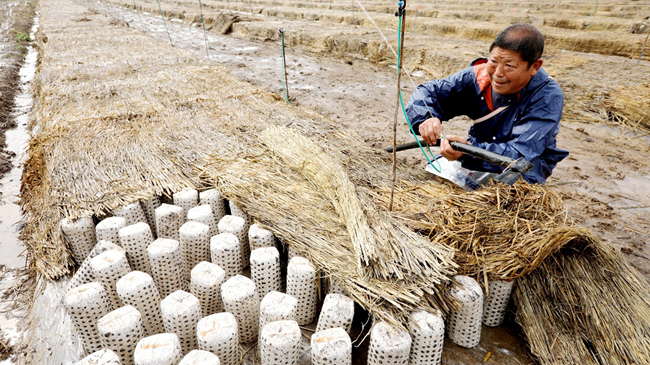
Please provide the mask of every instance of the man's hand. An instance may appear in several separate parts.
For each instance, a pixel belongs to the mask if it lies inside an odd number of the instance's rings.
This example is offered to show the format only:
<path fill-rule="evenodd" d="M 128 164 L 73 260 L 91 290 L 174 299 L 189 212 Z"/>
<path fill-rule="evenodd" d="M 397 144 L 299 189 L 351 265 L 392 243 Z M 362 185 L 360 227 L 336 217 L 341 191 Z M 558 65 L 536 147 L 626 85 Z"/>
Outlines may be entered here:
<path fill-rule="evenodd" d="M 464 155 L 462 152 L 453 149 L 449 142 L 453 141 L 462 143 L 469 144 L 465 138 L 459 136 L 453 135 L 446 135 L 441 141 L 440 154 L 448 160 L 453 161 L 459 158 Z"/>
<path fill-rule="evenodd" d="M 441 121 L 437 118 L 429 118 L 419 125 L 419 132 L 425 142 L 426 142 L 430 145 L 436 145 L 437 139 L 441 136 L 443 131 L 443 127 Z"/>

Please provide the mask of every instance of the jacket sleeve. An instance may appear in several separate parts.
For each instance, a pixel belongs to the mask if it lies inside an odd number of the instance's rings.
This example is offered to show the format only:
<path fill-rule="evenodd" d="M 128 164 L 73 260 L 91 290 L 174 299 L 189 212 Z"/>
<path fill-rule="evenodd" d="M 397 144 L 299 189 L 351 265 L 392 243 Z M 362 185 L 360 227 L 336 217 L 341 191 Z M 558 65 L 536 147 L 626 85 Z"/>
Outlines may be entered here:
<path fill-rule="evenodd" d="M 433 117 L 445 121 L 457 116 L 465 114 L 462 110 L 463 100 L 467 101 L 467 95 L 476 94 L 476 89 L 473 72 L 473 68 L 468 68 L 446 78 L 429 81 L 418 86 L 411 96 L 406 108 L 406 113 L 410 123 L 416 133 L 419 134 L 419 125 L 426 120 Z"/>
<path fill-rule="evenodd" d="M 510 141 L 499 143 L 480 142 L 474 137 L 469 137 L 468 142 L 475 146 L 515 159 L 522 158 L 536 165 L 534 169 L 523 176 L 528 182 L 545 183 L 546 177 L 544 171 L 547 166 L 538 166 L 545 163 L 542 155 L 548 147 L 555 146 L 555 138 L 559 131 L 559 122 L 561 118 L 564 98 L 558 87 L 551 93 L 540 95 L 533 95 L 529 104 L 513 127 Z"/>

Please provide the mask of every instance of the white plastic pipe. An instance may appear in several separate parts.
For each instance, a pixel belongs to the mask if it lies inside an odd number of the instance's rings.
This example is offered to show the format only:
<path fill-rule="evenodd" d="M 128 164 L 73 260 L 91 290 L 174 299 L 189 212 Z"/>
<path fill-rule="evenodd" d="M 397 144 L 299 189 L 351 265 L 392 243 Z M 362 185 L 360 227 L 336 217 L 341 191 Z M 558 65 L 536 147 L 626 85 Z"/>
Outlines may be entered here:
<path fill-rule="evenodd" d="M 126 227 L 126 220 L 121 217 L 108 217 L 103 220 L 97 224 L 96 229 L 96 238 L 98 242 L 102 240 L 106 240 L 118 245 L 121 246 L 119 238 L 119 229 Z"/>
<path fill-rule="evenodd" d="M 173 333 L 162 333 L 143 338 L 137 344 L 134 353 L 134 361 L 135 365 L 176 365 L 182 360 L 183 356 L 180 343 L 177 335 Z"/>
<path fill-rule="evenodd" d="M 329 294 L 325 297 L 319 317 L 316 332 L 319 332 L 327 329 L 341 327 L 349 334 L 351 327 L 354 314 L 354 301 L 345 295 L 337 294 Z"/>
<path fill-rule="evenodd" d="M 210 351 L 218 356 L 222 365 L 240 365 L 238 325 L 233 313 L 223 312 L 204 317 L 197 323 L 197 336 L 198 346 L 200 350 Z"/>
<path fill-rule="evenodd" d="M 177 290 L 162 300 L 160 304 L 165 332 L 177 334 L 180 340 L 182 350 L 184 354 L 198 347 L 196 333 L 197 324 L 203 316 L 198 298 L 191 294 L 182 290 Z"/>
<path fill-rule="evenodd" d="M 352 361 L 352 347 L 351 340 L 347 332 L 342 328 L 338 327 L 315 332 L 311 338 L 311 365 L 351 365 Z"/>
<path fill-rule="evenodd" d="M 186 271 L 185 265 L 179 242 L 173 239 L 159 238 L 151 243 L 147 249 L 150 264 L 154 280 L 162 299 L 176 290 L 188 290 L 189 282 L 189 271 Z"/>
<path fill-rule="evenodd" d="M 385 322 L 381 321 L 374 325 L 371 331 L 369 348 L 368 353 L 368 365 L 407 365 L 409 360 L 409 355 L 412 341 L 408 332 L 394 328 L 389 327 Z"/>
<path fill-rule="evenodd" d="M 286 290 L 287 294 L 294 296 L 298 301 L 298 306 L 296 320 L 299 325 L 305 325 L 314 321 L 316 317 L 316 313 L 318 296 L 318 290 L 319 282 L 317 272 L 309 260 L 303 257 L 297 256 L 289 261 L 287 268 L 287 283 Z"/>
<path fill-rule="evenodd" d="M 452 286 L 451 291 L 452 297 L 457 300 L 460 305 L 460 309 L 455 311 L 450 312 L 447 322 L 447 335 L 450 340 L 461 347 L 472 348 L 479 344 L 481 336 L 481 329 L 483 306 L 483 292 L 478 283 L 472 278 L 465 276 L 455 276 L 454 278 L 460 285 L 456 284 Z"/>
<path fill-rule="evenodd" d="M 128 305 L 111 312 L 100 318 L 97 323 L 98 330 L 101 339 L 102 347 L 110 349 L 119 355 L 120 359 L 122 365 L 132 365 L 134 352 L 137 343 L 144 335 L 141 313 L 134 306 Z"/>
<path fill-rule="evenodd" d="M 127 258 L 132 269 L 142 271 L 151 274 L 151 270 L 147 253 L 147 248 L 154 240 L 153 234 L 148 224 L 144 222 L 139 222 L 132 225 L 129 225 L 119 230 L 119 234 L 121 245 L 126 251 Z"/>
<path fill-rule="evenodd" d="M 221 287 L 221 292 L 225 310 L 233 314 L 237 320 L 239 328 L 239 338 L 242 343 L 249 343 L 257 340 L 259 321 L 259 300 L 257 290 L 253 281 L 250 279 L 241 275 L 236 275 L 225 282 Z"/>
<path fill-rule="evenodd" d="M 130 305 L 136 308 L 142 314 L 142 318 L 144 330 L 144 335 L 148 336 L 159 333 L 162 333 L 164 329 L 160 307 L 161 298 L 152 277 L 148 274 L 140 271 L 132 271 L 120 279 L 116 285 L 117 292 L 120 299 L 124 305 Z"/>
<path fill-rule="evenodd" d="M 412 344 L 409 365 L 437 365 L 441 364 L 445 329 L 444 322 L 439 312 L 434 314 L 424 311 L 418 311 L 411 313 L 408 326 L 412 339 Z"/>
<path fill-rule="evenodd" d="M 76 262 L 79 263 L 83 262 L 97 242 L 94 221 L 88 217 L 83 217 L 73 221 L 65 217 L 61 222 L 61 227 L 64 239 L 70 248 L 73 256 Z"/>
<path fill-rule="evenodd" d="M 190 286 L 192 294 L 198 298 L 201 304 L 203 316 L 206 316 L 223 311 L 223 302 L 221 296 L 221 286 L 225 280 L 225 271 L 217 265 L 210 262 L 203 261 L 194 267 L 191 272 L 191 282 Z"/>
<path fill-rule="evenodd" d="M 103 287 L 100 283 L 94 282 L 92 283 L 84 284 L 68 291 L 64 297 L 63 302 L 66 311 L 72 320 L 85 348 L 89 352 L 99 351 L 102 347 L 97 326 L 97 321 L 102 317 L 113 310 L 108 295 Z"/>
<path fill-rule="evenodd" d="M 280 257 L 279 252 L 275 247 L 262 247 L 252 251 L 250 259 L 251 276 L 257 287 L 259 296 L 262 298 L 268 293 L 272 291 L 280 291 L 282 282 L 281 277 Z"/>

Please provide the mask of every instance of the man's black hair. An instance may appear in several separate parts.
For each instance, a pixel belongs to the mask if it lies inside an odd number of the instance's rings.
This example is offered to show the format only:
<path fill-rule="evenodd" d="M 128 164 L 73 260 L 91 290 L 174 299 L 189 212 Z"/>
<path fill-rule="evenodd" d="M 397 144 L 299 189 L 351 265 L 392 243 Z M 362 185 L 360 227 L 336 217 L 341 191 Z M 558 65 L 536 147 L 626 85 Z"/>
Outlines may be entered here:
<path fill-rule="evenodd" d="M 520 53 L 522 60 L 528 62 L 529 67 L 542 56 L 544 45 L 544 38 L 540 31 L 530 24 L 521 23 L 511 25 L 499 33 L 490 47 L 490 52 L 496 47 Z"/>

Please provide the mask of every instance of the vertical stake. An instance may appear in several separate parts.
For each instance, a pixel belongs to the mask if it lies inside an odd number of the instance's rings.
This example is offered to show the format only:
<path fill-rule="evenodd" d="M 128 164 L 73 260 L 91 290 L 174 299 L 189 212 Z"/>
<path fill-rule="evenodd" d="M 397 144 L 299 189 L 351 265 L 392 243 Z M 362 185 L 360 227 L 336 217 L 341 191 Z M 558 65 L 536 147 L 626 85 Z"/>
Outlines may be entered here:
<path fill-rule="evenodd" d="M 400 34 L 398 34 L 398 46 L 397 69 L 398 74 L 397 77 L 397 102 L 394 119 L 393 130 L 393 154 L 392 177 L 392 182 L 390 200 L 388 209 L 392 212 L 393 206 L 393 202 L 396 179 L 396 149 L 397 139 L 396 135 L 397 129 L 397 122 L 401 100 L 401 88 L 400 84 L 401 78 L 401 59 L 403 47 L 405 28 L 405 14 L 406 0 L 400 0 L 398 3 L 399 8 L 395 15 L 399 17 L 399 26 Z"/>
<path fill-rule="evenodd" d="M 631 0 L 628 0 L 625 7 L 623 12 L 620 18 L 624 18 L 626 13 L 626 11 L 629 5 L 630 1 Z"/>
<path fill-rule="evenodd" d="M 166 24 L 162 11 L 161 7 L 160 2 L 159 0 L 156 0 L 158 4 L 159 10 L 159 12 L 163 21 L 164 26 L 169 38 L 170 42 L 171 45 L 173 46 L 172 40 L 168 30 L 166 26 Z"/>
<path fill-rule="evenodd" d="M 107 3 L 107 1 L 105 0 L 104 1 L 106 7 L 107 13 L 107 15 L 112 17 L 111 13 L 110 13 Z"/>
<path fill-rule="evenodd" d="M 210 59 L 210 50 L 209 43 L 206 26 L 205 27 L 204 17 L 202 11 L 202 5 L 201 0 L 198 0 L 200 8 L 200 14 L 203 27 L 206 44 L 206 51 L 208 59 Z"/>
<path fill-rule="evenodd" d="M 135 0 L 133 0 L 134 8 L 135 9 L 139 19 L 141 26 L 142 30 L 145 31 L 146 31 L 143 25 L 142 19 L 141 19 L 138 8 L 137 7 Z"/>
<path fill-rule="evenodd" d="M 591 13 L 587 24 L 585 28 L 586 31 L 589 27 L 592 17 L 595 12 L 597 4 L 597 0 L 595 0 L 594 3 L 594 5 Z"/>
<path fill-rule="evenodd" d="M 287 77 L 286 66 L 285 52 L 284 39 L 284 33 L 283 29 L 280 29 L 279 31 L 281 35 L 281 40 L 282 58 L 282 62 L 283 84 L 286 103 L 289 104 L 288 89 Z"/>
<path fill-rule="evenodd" d="M 352 0 L 351 7 L 352 12 L 351 19 L 351 23 L 349 24 L 353 25 L 354 21 L 354 0 Z"/>
<path fill-rule="evenodd" d="M 648 34 L 649 35 L 647 35 L 642 49 L 640 55 L 638 62 L 637 60 L 637 65 L 639 64 L 642 58 L 644 50 L 646 46 L 648 39 L 649 36 L 650 38 L 650 28 Z"/>
<path fill-rule="evenodd" d="M 417 21 L 419 6 L 416 7 L 416 8 L 414 24 L 414 35 L 418 34 L 417 33 Z"/>
<path fill-rule="evenodd" d="M 253 15 L 253 13 L 252 0 L 249 0 L 250 8 L 251 15 Z"/>

